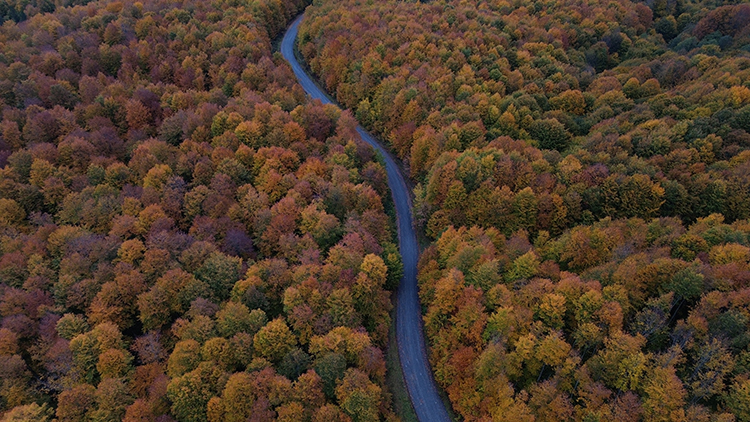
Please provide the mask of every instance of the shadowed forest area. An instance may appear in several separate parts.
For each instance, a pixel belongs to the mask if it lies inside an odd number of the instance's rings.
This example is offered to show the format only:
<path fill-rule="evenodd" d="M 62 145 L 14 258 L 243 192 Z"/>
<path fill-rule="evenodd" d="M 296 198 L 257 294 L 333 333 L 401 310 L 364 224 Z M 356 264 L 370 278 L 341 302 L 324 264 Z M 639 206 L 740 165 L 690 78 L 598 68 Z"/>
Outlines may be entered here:
<path fill-rule="evenodd" d="M 565 1 L 411 2 L 338 0 L 314 2 L 300 28 L 300 50 L 323 85 L 365 125 L 379 134 L 403 160 L 415 184 L 415 214 L 430 243 L 420 261 L 420 291 L 432 366 L 455 411 L 466 421 L 750 421 L 750 271 L 750 177 L 750 3 L 670 0 Z"/>

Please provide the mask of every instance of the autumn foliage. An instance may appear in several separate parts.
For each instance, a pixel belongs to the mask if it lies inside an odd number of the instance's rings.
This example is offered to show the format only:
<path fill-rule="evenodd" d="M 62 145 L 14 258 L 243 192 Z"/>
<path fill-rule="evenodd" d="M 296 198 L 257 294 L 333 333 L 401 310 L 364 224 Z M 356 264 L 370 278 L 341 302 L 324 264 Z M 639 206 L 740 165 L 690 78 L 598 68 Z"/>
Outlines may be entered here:
<path fill-rule="evenodd" d="M 748 5 L 708 1 L 615 1 L 365 2 L 340 0 L 313 4 L 300 29 L 299 50 L 322 84 L 365 125 L 380 135 L 403 162 L 415 184 L 415 218 L 431 243 L 420 260 L 420 290 L 432 366 L 455 411 L 468 421 L 749 421 L 748 351 L 747 268 L 749 202 L 747 164 L 750 157 L 750 71 Z"/>
<path fill-rule="evenodd" d="M 401 270 L 388 211 L 390 205 L 384 168 L 370 147 L 360 141 L 351 115 L 334 107 L 307 102 L 285 61 L 271 53 L 271 42 L 305 3 L 298 1 L 165 1 L 60 3 L 51 15 L 26 8 L 28 20 L 16 14 L 0 28 L 0 368 L 0 411 L 6 420 L 49 421 L 374 421 L 392 418 L 383 352 L 390 324 L 391 294 Z"/>
<path fill-rule="evenodd" d="M 365 5 L 339 0 L 312 7 L 300 30 L 300 50 L 326 87 L 365 124 L 380 134 L 403 160 L 417 184 L 417 218 L 433 239 L 450 224 L 493 226 L 508 236 L 519 227 L 533 234 L 542 229 L 557 235 L 564 229 L 610 217 L 614 218 L 670 216 L 687 222 L 719 212 L 729 221 L 750 217 L 745 170 L 750 127 L 750 57 L 747 52 L 747 4 L 714 8 L 712 3 L 655 2 L 651 5 L 628 1 L 586 4 L 573 2 L 533 3 L 497 1 L 483 4 L 380 2 Z"/>
<path fill-rule="evenodd" d="M 529 420 L 646 420 L 650 421 L 715 420 L 745 420 L 748 340 L 747 321 L 748 273 L 747 220 L 729 225 L 716 213 L 686 228 L 676 218 L 603 220 L 592 225 L 581 225 L 555 239 L 543 231 L 532 245 L 523 229 L 508 237 L 493 229 L 451 227 L 422 255 L 419 278 L 421 299 L 426 307 L 425 330 L 431 341 L 431 358 L 437 381 L 445 388 L 454 407 L 466 420 L 516 420 L 517 415 L 527 415 Z"/>

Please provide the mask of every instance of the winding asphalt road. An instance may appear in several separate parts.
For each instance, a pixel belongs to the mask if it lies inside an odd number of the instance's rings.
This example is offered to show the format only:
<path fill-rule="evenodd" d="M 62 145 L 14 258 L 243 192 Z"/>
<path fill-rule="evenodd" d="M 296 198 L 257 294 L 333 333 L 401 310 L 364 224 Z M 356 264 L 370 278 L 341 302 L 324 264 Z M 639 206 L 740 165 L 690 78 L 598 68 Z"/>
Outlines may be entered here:
<path fill-rule="evenodd" d="M 401 364 L 408 392 L 417 415 L 420 422 L 451 422 L 450 418 L 441 400 L 427 359 L 416 280 L 419 251 L 413 224 L 410 195 L 403 175 L 392 157 L 378 142 L 375 138 L 359 125 L 357 131 L 362 139 L 378 151 L 384 157 L 389 186 L 391 190 L 396 209 L 400 250 L 405 271 L 397 293 L 396 336 Z M 310 97 L 319 100 L 324 104 L 335 103 L 314 82 L 297 60 L 294 54 L 294 46 L 298 31 L 298 26 L 304 15 L 300 15 L 291 25 L 284 36 L 281 45 L 281 53 L 290 64 L 299 82 Z"/>

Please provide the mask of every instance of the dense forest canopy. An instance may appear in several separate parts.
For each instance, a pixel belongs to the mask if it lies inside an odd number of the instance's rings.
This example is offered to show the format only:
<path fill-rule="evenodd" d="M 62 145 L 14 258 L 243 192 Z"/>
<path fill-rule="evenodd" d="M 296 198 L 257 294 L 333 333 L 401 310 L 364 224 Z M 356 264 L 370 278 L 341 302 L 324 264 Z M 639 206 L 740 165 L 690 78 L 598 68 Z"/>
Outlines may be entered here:
<path fill-rule="evenodd" d="M 304 1 L 176 0 L 1 3 L 3 23 L 0 31 L 0 411 L 3 421 L 301 421 L 330 422 L 392 420 L 390 395 L 385 386 L 384 350 L 390 324 L 390 292 L 400 279 L 401 265 L 389 216 L 390 205 L 384 168 L 370 147 L 359 141 L 353 116 L 334 107 L 307 102 L 288 65 L 272 51 L 271 42 L 304 6 Z"/>
<path fill-rule="evenodd" d="M 414 179 L 417 222 L 432 242 L 420 261 L 420 292 L 435 378 L 446 390 L 454 410 L 466 421 L 750 421 L 750 301 L 750 221 L 750 4 L 745 2 L 687 1 L 446 1 L 416 2 L 339 0 L 313 3 L 300 29 L 300 51 L 322 84 L 366 126 L 378 133 L 402 160 Z"/>
<path fill-rule="evenodd" d="M 420 295 L 434 376 L 464 421 L 750 421 L 750 3 L 738 1 L 688 0 L 452 1 L 412 2 L 344 0 L 315 1 L 300 29 L 299 50 L 322 84 L 349 111 L 310 102 L 271 43 L 306 5 L 304 0 L 16 0 L 0 2 L 0 419 L 4 421 L 259 421 L 360 422 L 397 420 L 385 380 L 391 294 L 402 272 L 383 163 L 356 135 L 357 120 L 380 135 L 403 162 L 414 182 L 416 223 L 427 237 L 419 268 Z"/>

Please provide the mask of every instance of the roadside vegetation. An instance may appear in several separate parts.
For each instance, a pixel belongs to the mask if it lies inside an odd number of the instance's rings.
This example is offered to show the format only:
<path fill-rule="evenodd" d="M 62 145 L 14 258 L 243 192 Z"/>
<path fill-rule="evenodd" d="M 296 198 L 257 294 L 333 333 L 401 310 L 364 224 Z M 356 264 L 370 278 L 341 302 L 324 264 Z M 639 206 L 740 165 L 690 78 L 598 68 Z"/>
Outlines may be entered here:
<path fill-rule="evenodd" d="M 370 2 L 339 0 L 313 4 L 300 28 L 300 51 L 326 88 L 366 126 L 379 134 L 405 163 L 416 186 L 414 190 L 417 222 L 432 242 L 420 261 L 420 291 L 435 378 L 447 392 L 454 408 L 466 421 L 684 421 L 748 421 L 750 415 L 748 278 L 750 219 L 748 164 L 750 157 L 750 5 L 740 2 L 684 1 L 612 1 Z"/>

